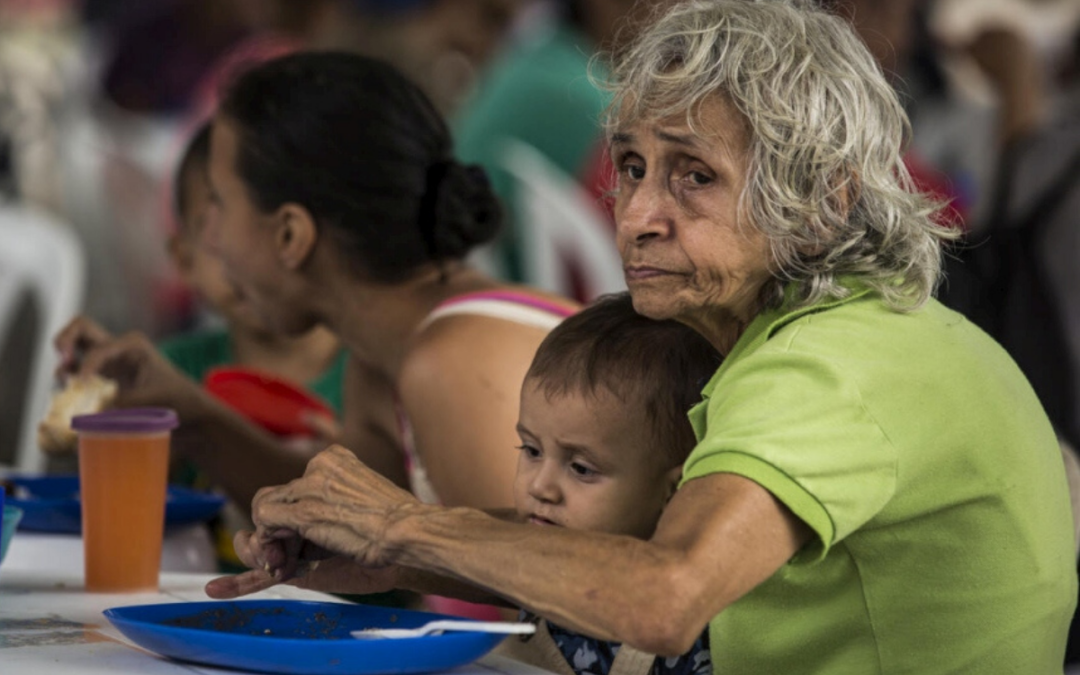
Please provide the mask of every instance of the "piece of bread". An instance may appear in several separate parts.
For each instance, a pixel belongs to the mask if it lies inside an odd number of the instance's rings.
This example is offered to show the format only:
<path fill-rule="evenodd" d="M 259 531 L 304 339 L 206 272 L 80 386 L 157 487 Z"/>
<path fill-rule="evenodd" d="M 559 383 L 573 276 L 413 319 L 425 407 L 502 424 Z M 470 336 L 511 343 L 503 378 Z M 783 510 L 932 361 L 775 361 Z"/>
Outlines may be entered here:
<path fill-rule="evenodd" d="M 115 399 L 117 392 L 117 383 L 113 380 L 96 375 L 88 376 L 73 376 L 69 378 L 64 388 L 53 396 L 50 408 L 38 427 L 38 444 L 43 451 L 51 453 L 63 453 L 74 452 L 77 446 L 77 434 L 71 428 L 72 418 L 77 415 L 97 413 L 109 407 Z"/>

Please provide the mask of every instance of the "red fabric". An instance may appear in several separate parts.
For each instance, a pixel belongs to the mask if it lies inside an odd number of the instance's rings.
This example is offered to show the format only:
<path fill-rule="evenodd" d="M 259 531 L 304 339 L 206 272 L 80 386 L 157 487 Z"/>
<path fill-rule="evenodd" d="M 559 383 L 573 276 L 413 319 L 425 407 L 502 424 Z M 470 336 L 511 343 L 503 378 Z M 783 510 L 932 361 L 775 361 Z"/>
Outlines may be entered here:
<path fill-rule="evenodd" d="M 913 152 L 908 152 L 903 159 L 917 190 L 929 195 L 937 201 L 947 204 L 936 213 L 934 219 L 940 225 L 967 230 L 966 220 L 968 207 L 963 196 L 955 187 L 946 174 L 934 168 Z"/>

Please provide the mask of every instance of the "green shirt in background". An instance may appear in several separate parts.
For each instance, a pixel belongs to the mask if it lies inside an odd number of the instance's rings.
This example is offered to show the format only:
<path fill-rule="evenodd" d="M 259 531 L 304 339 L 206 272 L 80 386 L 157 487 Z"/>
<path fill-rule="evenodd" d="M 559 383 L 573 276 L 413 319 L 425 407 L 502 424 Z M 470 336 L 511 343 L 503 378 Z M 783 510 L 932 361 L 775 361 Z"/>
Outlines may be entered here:
<path fill-rule="evenodd" d="M 237 365 L 232 351 L 230 339 L 225 330 L 206 330 L 178 336 L 161 343 L 158 347 L 162 354 L 181 371 L 200 384 L 211 369 L 222 366 Z M 307 389 L 315 394 L 331 407 L 339 419 L 342 412 L 342 388 L 346 353 L 343 349 L 341 354 L 321 376 L 305 385 Z"/>
<path fill-rule="evenodd" d="M 162 354 L 182 372 L 197 382 L 202 383 L 207 373 L 215 367 L 237 365 L 226 330 L 208 330 L 184 334 L 163 342 L 157 346 Z M 305 386 L 329 405 L 339 420 L 342 413 L 342 387 L 347 354 L 343 349 L 340 355 L 324 373 L 314 381 Z M 236 522 L 225 523 L 230 519 L 228 513 L 214 520 L 211 526 L 217 551 L 220 571 L 226 573 L 237 573 L 246 569 L 235 554 L 232 543 L 235 530 L 240 529 Z M 191 461 L 181 461 L 170 469 L 170 482 L 203 490 L 211 490 L 213 486 Z M 239 520 L 234 514 L 231 520 Z"/>
<path fill-rule="evenodd" d="M 850 298 L 792 312 L 780 310 L 763 314 L 752 323 L 704 391 L 705 400 L 689 413 L 700 443 L 685 464 L 684 481 L 719 472 L 740 474 L 764 486 L 812 529 L 814 539 L 772 577 L 718 615 L 710 625 L 713 662 L 717 673 L 826 673 L 830 675 L 932 675 L 941 673 L 1061 675 L 1067 631 L 1077 595 L 1070 503 L 1061 455 L 1053 430 L 1026 379 L 1003 349 L 968 321 L 933 300 L 917 312 L 891 312 L 876 295 L 864 290 Z"/>
<path fill-rule="evenodd" d="M 518 233 L 514 231 L 515 197 L 512 178 L 501 166 L 507 138 L 529 144 L 572 179 L 580 179 L 582 171 L 599 149 L 602 136 L 600 118 L 610 99 L 609 94 L 593 85 L 589 76 L 593 47 L 585 36 L 570 27 L 553 27 L 543 31 L 505 56 L 481 83 L 474 97 L 463 107 L 454 126 L 456 153 L 461 162 L 481 165 L 488 173 L 494 190 L 506 206 L 507 228 L 498 245 L 497 255 L 503 277 L 513 281 L 525 281 Z M 602 78 L 607 73 L 596 63 L 592 74 Z"/>

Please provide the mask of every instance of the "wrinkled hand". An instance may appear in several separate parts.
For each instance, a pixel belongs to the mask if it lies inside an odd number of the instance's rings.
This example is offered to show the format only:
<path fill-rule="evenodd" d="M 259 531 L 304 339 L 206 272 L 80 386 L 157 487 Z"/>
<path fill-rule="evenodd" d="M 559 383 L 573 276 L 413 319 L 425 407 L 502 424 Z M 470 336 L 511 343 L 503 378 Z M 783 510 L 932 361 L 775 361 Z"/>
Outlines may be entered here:
<path fill-rule="evenodd" d="M 252 503 L 252 518 L 257 531 L 245 539 L 237 538 L 237 551 L 246 564 L 257 569 L 235 582 L 238 587 L 226 590 L 249 592 L 311 572 L 311 563 L 336 556 L 347 559 L 364 571 L 355 573 L 375 577 L 373 570 L 394 563 L 385 547 L 384 535 L 394 523 L 422 505 L 410 493 L 401 489 L 359 461 L 353 453 L 336 444 L 316 455 L 308 464 L 304 476 L 285 485 L 261 489 Z M 387 580 L 380 578 L 375 581 L 363 577 L 360 584 L 383 583 Z M 345 568 L 332 567 L 330 574 L 340 572 Z"/>
<path fill-rule="evenodd" d="M 267 570 L 268 556 L 280 555 L 277 541 L 265 549 L 256 533 L 247 531 L 236 534 L 234 544 L 238 557 L 252 570 L 236 575 L 217 578 L 207 584 L 205 590 L 211 598 L 230 599 L 261 591 L 280 583 L 286 583 L 296 587 L 325 592 L 360 594 L 384 592 L 398 587 L 399 571 L 398 567 L 366 568 L 343 556 L 332 556 L 326 551 L 310 544 L 301 547 L 292 576 L 287 578 L 283 567 L 271 572 Z"/>
<path fill-rule="evenodd" d="M 53 342 L 61 355 L 57 375 L 60 380 L 72 374 L 88 375 L 97 374 L 117 381 L 119 389 L 115 407 L 166 406 L 176 409 L 182 420 L 189 415 L 195 403 L 202 394 L 199 385 L 171 365 L 144 334 L 133 332 L 115 337 L 89 318 L 77 317 L 61 330 Z"/>

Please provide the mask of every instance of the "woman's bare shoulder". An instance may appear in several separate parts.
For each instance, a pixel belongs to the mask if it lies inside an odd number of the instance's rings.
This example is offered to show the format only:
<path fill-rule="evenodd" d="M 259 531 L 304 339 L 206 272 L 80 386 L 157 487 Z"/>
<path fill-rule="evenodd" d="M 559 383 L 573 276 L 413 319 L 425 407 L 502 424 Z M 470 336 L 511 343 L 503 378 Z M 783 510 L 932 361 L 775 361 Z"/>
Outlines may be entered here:
<path fill-rule="evenodd" d="M 548 328 L 524 324 L 484 315 L 459 314 L 439 319 L 415 337 L 403 364 L 399 380 L 403 385 L 413 378 L 446 377 L 470 372 L 499 371 L 514 365 L 523 370 L 527 369 L 537 348 L 548 332 Z"/>

